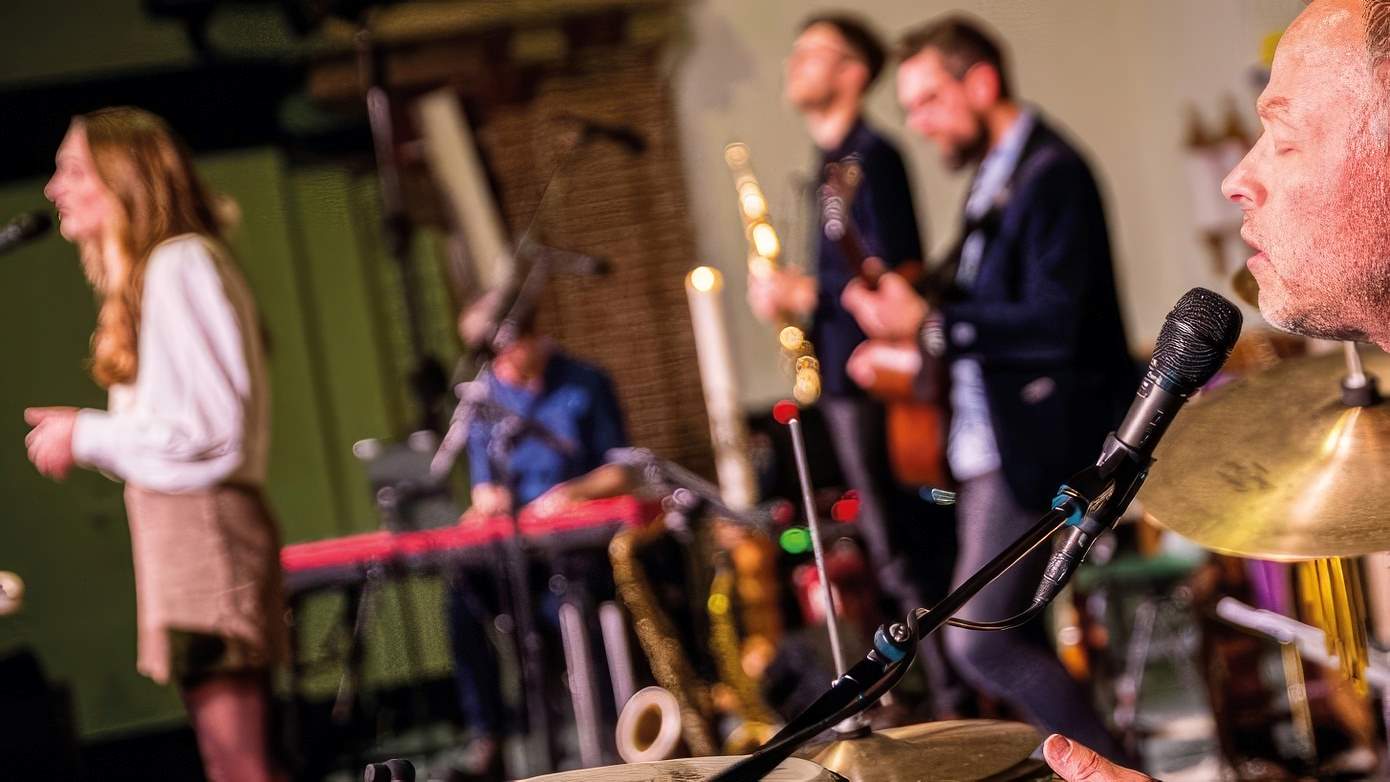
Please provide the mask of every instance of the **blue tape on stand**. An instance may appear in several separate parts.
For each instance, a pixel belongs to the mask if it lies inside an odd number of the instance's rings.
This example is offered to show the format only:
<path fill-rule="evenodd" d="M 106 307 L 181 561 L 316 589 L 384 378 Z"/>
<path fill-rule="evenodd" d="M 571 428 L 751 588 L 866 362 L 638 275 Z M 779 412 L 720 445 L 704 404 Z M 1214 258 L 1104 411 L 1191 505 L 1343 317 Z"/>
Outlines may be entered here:
<path fill-rule="evenodd" d="M 874 645 L 876 650 L 891 663 L 895 663 L 902 659 L 906 656 L 907 650 L 894 642 L 888 636 L 884 627 L 880 626 L 874 634 Z"/>
<path fill-rule="evenodd" d="M 1070 513 L 1064 524 L 1075 527 L 1079 526 L 1084 518 L 1085 508 L 1072 494 L 1068 493 L 1069 487 L 1063 485 L 1053 500 L 1053 508 L 1057 509 L 1065 507 L 1070 509 Z"/>

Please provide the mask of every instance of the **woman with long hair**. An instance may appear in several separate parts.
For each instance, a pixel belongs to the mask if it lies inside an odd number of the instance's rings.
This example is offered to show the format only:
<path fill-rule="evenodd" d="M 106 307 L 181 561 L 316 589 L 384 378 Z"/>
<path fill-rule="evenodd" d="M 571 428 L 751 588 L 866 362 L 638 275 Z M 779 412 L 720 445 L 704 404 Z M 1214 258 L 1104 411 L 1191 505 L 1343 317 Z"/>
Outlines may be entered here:
<path fill-rule="evenodd" d="M 28 456 L 42 474 L 61 481 L 74 465 L 98 470 L 125 482 L 124 496 L 131 532 L 137 600 L 138 670 L 158 683 L 175 682 L 186 705 L 208 776 L 214 780 L 265 780 L 277 778 L 269 747 L 270 671 L 286 657 L 287 639 L 278 559 L 279 533 L 262 497 L 267 462 L 269 398 L 262 344 L 253 299 L 223 240 L 217 205 L 196 176 L 186 149 L 159 117 L 135 108 L 110 108 L 74 118 L 56 154 L 56 170 L 44 193 L 57 207 L 62 236 L 78 246 L 84 271 L 101 304 L 91 344 L 91 375 L 109 394 L 108 410 L 47 407 L 26 409 Z"/>

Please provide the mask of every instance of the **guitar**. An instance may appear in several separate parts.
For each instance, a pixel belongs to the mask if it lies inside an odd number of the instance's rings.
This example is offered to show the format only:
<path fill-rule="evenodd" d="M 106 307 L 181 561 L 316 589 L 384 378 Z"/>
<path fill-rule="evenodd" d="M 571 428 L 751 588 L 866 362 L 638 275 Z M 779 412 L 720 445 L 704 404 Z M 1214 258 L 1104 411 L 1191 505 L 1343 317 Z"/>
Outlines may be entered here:
<path fill-rule="evenodd" d="M 891 468 L 899 482 L 911 486 L 946 486 L 949 482 L 946 454 L 948 415 L 944 365 L 939 358 L 922 355 L 920 372 L 882 364 L 876 367 L 874 381 L 864 389 L 887 405 L 887 442 Z M 881 277 L 887 270 L 882 261 L 868 255 L 849 208 L 862 180 L 862 168 L 853 161 L 827 163 L 824 181 L 818 190 L 822 231 L 825 237 L 836 244 L 856 275 L 871 289 L 876 288 Z M 913 340 L 907 339 L 897 345 L 903 351 L 921 355 Z M 904 269 L 911 283 L 916 281 L 917 269 Z M 925 384 L 918 382 L 919 376 L 927 380 Z"/>

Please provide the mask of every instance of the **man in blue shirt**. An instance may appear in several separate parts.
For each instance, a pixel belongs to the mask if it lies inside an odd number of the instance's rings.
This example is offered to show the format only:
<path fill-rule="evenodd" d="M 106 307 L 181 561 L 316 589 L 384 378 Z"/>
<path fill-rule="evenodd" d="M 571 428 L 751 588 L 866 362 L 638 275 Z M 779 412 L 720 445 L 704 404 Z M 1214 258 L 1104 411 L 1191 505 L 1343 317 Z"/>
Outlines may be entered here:
<path fill-rule="evenodd" d="M 612 381 L 601 369 L 568 356 L 528 326 L 524 334 L 494 357 L 485 383 L 487 404 L 482 405 L 468 433 L 469 472 L 472 484 L 472 505 L 460 521 L 465 524 L 499 514 L 519 513 L 524 507 L 541 516 L 557 515 L 578 502 L 624 493 L 629 487 L 626 468 L 603 463 L 606 451 L 628 445 L 623 419 Z M 491 777 L 502 778 L 500 747 L 503 712 L 499 670 L 495 654 L 482 627 L 494 611 L 495 584 L 490 574 L 464 571 L 450 585 L 448 600 L 449 625 L 460 705 L 466 722 L 474 734 L 472 764 Z M 465 341 L 476 345 L 479 329 L 473 325 L 496 305 L 493 297 L 487 296 L 472 307 L 460 323 Z M 576 562 L 580 577 L 595 581 L 606 580 L 606 558 L 600 563 Z"/>
<path fill-rule="evenodd" d="M 469 471 L 473 487 L 470 513 L 486 515 L 509 512 L 540 499 L 544 516 L 562 511 L 568 504 L 610 494 L 606 490 L 621 486 L 626 471 L 617 465 L 604 468 L 604 454 L 610 449 L 628 446 L 622 416 L 611 380 L 602 370 L 566 355 L 541 336 L 525 335 L 496 356 L 486 382 L 489 400 L 515 417 L 510 422 L 481 414 L 470 430 L 468 440 Z M 502 464 L 495 463 L 498 456 L 506 457 Z"/>

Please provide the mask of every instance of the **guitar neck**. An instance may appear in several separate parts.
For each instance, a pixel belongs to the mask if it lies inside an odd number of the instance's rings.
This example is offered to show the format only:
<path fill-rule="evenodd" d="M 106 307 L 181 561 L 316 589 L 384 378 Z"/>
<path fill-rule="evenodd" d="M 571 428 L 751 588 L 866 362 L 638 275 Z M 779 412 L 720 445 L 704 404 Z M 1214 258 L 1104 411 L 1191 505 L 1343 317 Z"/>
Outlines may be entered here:
<path fill-rule="evenodd" d="M 886 268 L 882 262 L 872 260 L 857 229 L 847 201 L 841 193 L 841 189 L 830 181 L 821 186 L 822 212 L 822 229 L 825 236 L 835 243 L 854 275 L 860 278 L 871 289 L 875 289 Z"/>

